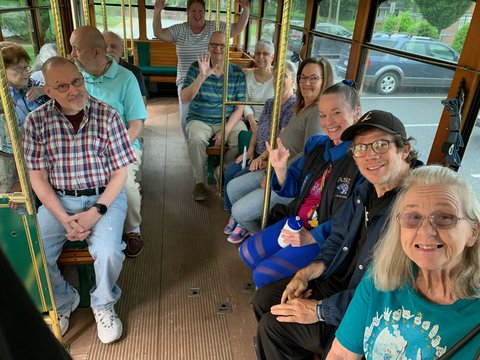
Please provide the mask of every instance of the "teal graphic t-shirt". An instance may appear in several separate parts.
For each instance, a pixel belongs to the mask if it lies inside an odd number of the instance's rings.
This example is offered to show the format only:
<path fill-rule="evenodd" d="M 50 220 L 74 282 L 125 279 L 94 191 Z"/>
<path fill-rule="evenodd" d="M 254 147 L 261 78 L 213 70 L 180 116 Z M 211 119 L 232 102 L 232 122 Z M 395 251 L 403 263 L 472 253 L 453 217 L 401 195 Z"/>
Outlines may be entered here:
<path fill-rule="evenodd" d="M 459 300 L 450 305 L 441 305 L 432 303 L 415 292 L 409 284 L 400 290 L 388 292 L 381 292 L 376 289 L 371 278 L 367 274 L 359 285 L 343 319 L 336 333 L 337 340 L 347 349 L 358 354 L 364 354 L 366 359 L 394 359 L 431 360 L 439 358 L 467 333 L 480 323 L 480 299 L 468 300 Z M 480 346 L 480 333 L 456 353 L 452 359 L 473 359 Z"/>

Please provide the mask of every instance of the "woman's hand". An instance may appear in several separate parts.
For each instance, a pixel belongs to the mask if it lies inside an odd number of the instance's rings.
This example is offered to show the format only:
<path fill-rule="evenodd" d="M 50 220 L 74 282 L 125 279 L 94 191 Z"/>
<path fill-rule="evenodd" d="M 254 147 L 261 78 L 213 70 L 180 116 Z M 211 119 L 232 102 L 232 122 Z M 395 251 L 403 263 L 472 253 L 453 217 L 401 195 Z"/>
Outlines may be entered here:
<path fill-rule="evenodd" d="M 293 247 L 299 247 L 315 243 L 316 242 L 312 235 L 311 235 L 310 231 L 302 227 L 302 229 L 298 232 L 293 232 L 286 229 L 282 229 L 281 232 L 282 237 L 285 243 L 289 244 Z"/>
<path fill-rule="evenodd" d="M 280 138 L 277 138 L 277 148 L 273 149 L 270 145 L 268 141 L 266 142 L 266 146 L 269 153 L 270 162 L 275 171 L 282 171 L 282 170 L 286 171 L 288 158 L 289 158 L 290 154 L 289 150 L 285 148 Z"/>
<path fill-rule="evenodd" d="M 262 160 L 261 157 L 257 157 L 250 162 L 250 171 L 254 171 L 258 170 L 263 169 L 266 167 L 266 161 Z"/>
<path fill-rule="evenodd" d="M 163 10 L 166 6 L 165 0 L 156 0 L 154 6 L 154 11 L 159 11 Z"/>
<path fill-rule="evenodd" d="M 29 101 L 33 101 L 40 97 L 45 95 L 45 91 L 44 91 L 43 87 L 32 87 L 28 89 L 25 94 L 27 100 Z"/>

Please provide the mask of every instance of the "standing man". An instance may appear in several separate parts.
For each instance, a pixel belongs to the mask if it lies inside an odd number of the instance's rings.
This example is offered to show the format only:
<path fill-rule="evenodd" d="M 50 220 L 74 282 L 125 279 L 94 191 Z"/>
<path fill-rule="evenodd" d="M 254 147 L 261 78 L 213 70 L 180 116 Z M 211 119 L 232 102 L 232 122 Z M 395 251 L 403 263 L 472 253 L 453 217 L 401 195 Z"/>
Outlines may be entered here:
<path fill-rule="evenodd" d="M 411 169 L 419 164 L 416 151 L 412 149 L 403 124 L 400 120 L 390 113 L 378 110 L 373 110 L 363 115 L 358 122 L 345 130 L 340 138 L 344 141 L 353 141 L 350 148 L 354 159 L 361 173 L 367 180 L 356 189 L 349 201 L 336 211 L 331 221 L 331 231 L 324 244 L 317 260 L 299 271 L 291 278 L 285 279 L 259 289 L 253 298 L 253 308 L 258 321 L 257 345 L 259 359 L 311 359 L 314 353 L 327 352 L 337 328 L 370 261 L 373 249 L 387 220 L 391 206 L 401 183 Z"/>
<path fill-rule="evenodd" d="M 176 85 L 178 90 L 181 127 L 187 141 L 186 121 L 189 104 L 182 101 L 180 95 L 188 70 L 192 63 L 196 61 L 199 53 L 208 50 L 208 44 L 212 35 L 216 28 L 216 24 L 215 20 L 205 20 L 205 0 L 187 0 L 187 22 L 173 25 L 167 28 L 163 28 L 161 14 L 166 5 L 164 0 L 156 0 L 154 5 L 153 24 L 153 30 L 154 34 L 159 40 L 170 43 L 175 43 L 178 62 Z M 238 0 L 241 7 L 241 11 L 236 23 L 231 24 L 231 37 L 235 37 L 243 31 L 249 19 L 250 9 L 250 0 Z M 225 34 L 226 31 L 226 23 L 220 20 L 218 30 Z"/>
<path fill-rule="evenodd" d="M 106 43 L 107 47 L 107 54 L 114 58 L 119 65 L 131 71 L 135 77 L 137 79 L 145 106 L 147 106 L 147 99 L 148 91 L 147 91 L 143 74 L 140 68 L 122 59 L 123 47 L 123 40 L 120 36 L 115 33 L 111 31 L 104 31 L 102 34 Z"/>
<path fill-rule="evenodd" d="M 198 56 L 198 60 L 191 65 L 187 75 L 180 95 L 182 103 L 190 103 L 187 117 L 188 151 L 192 165 L 194 177 L 196 184 L 193 190 L 193 198 L 197 201 L 206 200 L 206 189 L 204 185 L 205 178 L 206 150 L 210 140 L 214 141 L 216 146 L 221 146 L 221 133 L 224 74 L 224 65 L 225 35 L 220 32 L 214 32 L 210 38 L 208 54 L 203 52 Z M 226 110 L 225 139 L 228 143 L 230 148 L 226 155 L 226 164 L 232 161 L 237 152 L 239 132 L 247 128 L 241 119 L 243 114 L 243 105 L 227 105 Z M 227 98 L 231 101 L 246 101 L 246 82 L 244 72 L 236 65 L 228 64 L 228 85 Z"/>
<path fill-rule="evenodd" d="M 71 35 L 70 42 L 72 49 L 72 57 L 84 76 L 86 88 L 90 95 L 112 106 L 120 115 L 126 126 L 130 140 L 133 145 L 135 154 L 137 160 L 132 164 L 128 166 L 128 174 L 125 189 L 128 201 L 128 210 L 124 230 L 124 239 L 127 244 L 125 252 L 128 257 L 137 257 L 143 249 L 143 241 L 140 230 L 141 220 L 141 200 L 140 187 L 136 179 L 136 175 L 140 168 L 142 151 L 138 138 L 143 128 L 143 123 L 147 116 L 145 107 L 137 81 L 132 73 L 119 65 L 112 58 L 107 56 L 105 40 L 99 30 L 91 26 L 83 26 L 77 28 Z"/>
<path fill-rule="evenodd" d="M 91 304 L 97 324 L 98 336 L 103 343 L 111 343 L 122 336 L 122 323 L 113 309 L 122 294 L 116 282 L 120 274 L 125 256 L 122 251 L 125 247 L 121 238 L 127 205 L 127 200 L 123 189 L 127 176 L 127 166 L 136 160 L 121 118 L 113 108 L 89 96 L 85 88 L 83 77 L 74 64 L 68 60 L 60 57 L 52 57 L 44 63 L 45 92 L 52 100 L 28 115 L 25 123 L 23 140 L 25 158 L 33 189 L 42 203 L 38 213 L 38 221 L 43 241 L 48 268 L 58 314 L 62 335 L 68 330 L 70 313 L 79 305 L 79 293 L 63 279 L 57 265 L 57 260 L 66 241 L 86 240 L 94 262 L 96 285 L 91 292 Z"/>

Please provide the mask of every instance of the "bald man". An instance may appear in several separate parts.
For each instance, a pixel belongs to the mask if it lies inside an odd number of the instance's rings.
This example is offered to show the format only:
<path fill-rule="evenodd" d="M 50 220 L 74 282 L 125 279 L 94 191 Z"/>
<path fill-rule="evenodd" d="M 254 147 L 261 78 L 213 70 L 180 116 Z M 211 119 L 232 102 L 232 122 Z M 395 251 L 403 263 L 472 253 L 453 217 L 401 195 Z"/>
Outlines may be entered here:
<path fill-rule="evenodd" d="M 141 218 L 141 202 L 140 187 L 136 179 L 136 175 L 140 168 L 142 151 L 138 138 L 142 132 L 143 123 L 147 116 L 145 107 L 137 80 L 131 72 L 122 67 L 112 58 L 108 56 L 106 51 L 107 45 L 101 33 L 97 28 L 90 26 L 77 27 L 70 37 L 70 43 L 72 47 L 72 57 L 85 78 L 85 85 L 90 95 L 110 105 L 118 111 L 127 128 L 129 137 L 133 145 L 137 161 L 128 166 L 128 174 L 125 189 L 128 201 L 128 208 L 124 231 L 124 241 L 128 244 L 125 253 L 128 257 L 137 257 L 143 249 L 143 239 L 140 232 Z"/>
<path fill-rule="evenodd" d="M 107 54 L 116 60 L 119 65 L 125 68 L 133 73 L 136 78 L 139 85 L 144 102 L 145 106 L 147 106 L 146 98 L 148 93 L 146 88 L 143 74 L 140 68 L 128 62 L 123 60 L 122 56 L 123 52 L 123 40 L 120 36 L 115 33 L 111 31 L 104 31 L 102 34 L 105 40 L 107 47 Z"/>
<path fill-rule="evenodd" d="M 98 337 L 104 343 L 111 343 L 122 336 L 122 324 L 114 309 L 114 304 L 119 300 L 121 291 L 116 282 L 120 274 L 125 256 L 122 251 L 126 247 L 122 240 L 122 228 L 127 207 L 127 199 L 123 189 L 127 176 L 127 167 L 135 161 L 135 156 L 122 120 L 117 111 L 110 106 L 90 96 L 84 86 L 84 78 L 73 62 L 60 57 L 51 57 L 43 66 L 46 93 L 52 100 L 28 114 L 24 127 L 23 145 L 26 163 L 29 173 L 32 187 L 42 204 L 38 211 L 38 221 L 42 237 L 49 274 L 58 314 L 62 336 L 68 330 L 70 313 L 75 310 L 80 300 L 78 292 L 64 280 L 57 266 L 57 260 L 66 241 L 86 240 L 94 262 L 96 285 L 91 293 L 91 305 L 97 323 Z"/>

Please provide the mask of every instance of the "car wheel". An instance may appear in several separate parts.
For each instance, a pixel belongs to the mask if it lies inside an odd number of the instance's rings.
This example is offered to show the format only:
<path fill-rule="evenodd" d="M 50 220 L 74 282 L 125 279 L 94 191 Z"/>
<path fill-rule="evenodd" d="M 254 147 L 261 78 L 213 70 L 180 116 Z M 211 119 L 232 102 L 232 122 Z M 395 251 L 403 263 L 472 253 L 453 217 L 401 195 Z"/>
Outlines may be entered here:
<path fill-rule="evenodd" d="M 387 72 L 383 74 L 382 74 L 378 80 L 376 86 L 376 90 L 378 94 L 384 95 L 388 95 L 394 93 L 398 88 L 400 84 L 399 83 L 399 79 L 398 75 L 392 72 Z"/>

